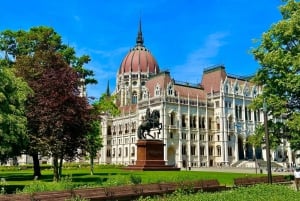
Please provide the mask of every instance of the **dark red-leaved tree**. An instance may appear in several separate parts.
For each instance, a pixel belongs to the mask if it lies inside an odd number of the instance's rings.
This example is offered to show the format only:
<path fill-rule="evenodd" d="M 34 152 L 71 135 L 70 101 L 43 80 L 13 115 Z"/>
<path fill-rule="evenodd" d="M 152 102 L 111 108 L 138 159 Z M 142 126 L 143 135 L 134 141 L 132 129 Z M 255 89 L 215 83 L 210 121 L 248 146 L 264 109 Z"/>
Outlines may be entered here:
<path fill-rule="evenodd" d="M 30 86 L 35 89 L 35 95 L 30 99 L 30 104 L 28 104 L 27 116 L 32 128 L 37 132 L 31 137 L 33 142 L 37 143 L 37 147 L 42 147 L 42 151 L 53 158 L 54 176 L 54 180 L 59 180 L 62 172 L 61 171 L 62 163 L 63 159 L 67 160 L 72 159 L 77 155 L 77 151 L 84 143 L 85 136 L 88 131 L 88 127 L 90 120 L 88 100 L 84 97 L 80 97 L 78 88 L 79 84 L 78 73 L 66 64 L 59 54 L 52 54 L 47 55 L 47 63 L 48 67 L 44 69 L 38 79 L 30 81 Z"/>

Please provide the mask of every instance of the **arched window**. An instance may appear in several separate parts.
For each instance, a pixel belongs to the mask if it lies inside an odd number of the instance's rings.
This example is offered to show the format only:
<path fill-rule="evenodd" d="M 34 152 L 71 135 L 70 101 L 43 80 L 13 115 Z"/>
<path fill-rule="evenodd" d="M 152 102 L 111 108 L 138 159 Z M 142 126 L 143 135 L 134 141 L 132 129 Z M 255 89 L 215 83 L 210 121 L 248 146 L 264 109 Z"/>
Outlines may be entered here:
<path fill-rule="evenodd" d="M 143 99 L 147 99 L 148 97 L 148 93 L 147 89 L 144 89 L 143 92 Z"/>
<path fill-rule="evenodd" d="M 135 147 L 131 147 L 131 156 L 135 156 Z"/>
<path fill-rule="evenodd" d="M 155 96 L 160 96 L 161 95 L 160 86 L 158 84 L 155 88 Z"/>
<path fill-rule="evenodd" d="M 169 95 L 173 95 L 174 94 L 173 91 L 173 87 L 170 82 L 167 87 L 168 96 Z"/>
<path fill-rule="evenodd" d="M 137 104 L 137 93 L 135 90 L 132 94 L 132 104 Z"/>

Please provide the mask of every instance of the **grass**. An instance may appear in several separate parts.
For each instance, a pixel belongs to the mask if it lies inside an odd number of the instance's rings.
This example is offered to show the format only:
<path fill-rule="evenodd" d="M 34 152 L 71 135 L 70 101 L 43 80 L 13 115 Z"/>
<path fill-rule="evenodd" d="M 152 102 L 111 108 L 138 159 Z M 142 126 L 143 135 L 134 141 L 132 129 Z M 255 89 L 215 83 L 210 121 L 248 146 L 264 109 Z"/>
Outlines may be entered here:
<path fill-rule="evenodd" d="M 35 188 L 28 191 L 33 190 L 41 191 L 48 188 L 42 186 L 44 185 L 49 185 L 48 190 L 64 190 L 60 188 L 71 188 L 97 186 L 106 186 L 121 185 L 131 183 L 157 183 L 174 181 L 174 182 L 191 180 L 212 179 L 218 179 L 221 184 L 228 186 L 233 186 L 233 179 L 238 177 L 253 176 L 257 174 L 212 172 L 190 171 L 131 171 L 109 166 L 95 166 L 94 175 L 90 175 L 90 171 L 88 166 L 84 166 L 80 167 L 76 166 L 77 167 L 65 167 L 63 170 L 64 183 L 55 188 L 52 180 L 53 178 L 53 173 L 52 169 L 42 169 L 42 175 L 39 179 L 38 184 L 33 177 L 33 170 L 30 168 L 26 169 L 8 168 L 6 169 L 1 166 L 0 173 L 0 177 L 5 183 L 0 184 L 0 188 L 4 186 L 7 193 L 12 193 L 17 189 L 21 190 L 31 188 Z M 32 187 L 36 185 L 38 187 Z"/>
<path fill-rule="evenodd" d="M 300 191 L 296 191 L 289 186 L 284 185 L 280 185 L 258 184 L 260 185 L 255 185 L 247 187 L 235 188 L 231 190 L 219 192 L 211 193 L 206 193 L 202 192 L 193 194 L 181 191 L 180 190 L 170 195 L 166 195 L 162 197 L 156 197 L 152 198 L 150 197 L 140 198 L 139 201 L 157 201 L 161 200 L 168 201 L 195 201 L 193 200 L 210 201 L 212 200 L 217 201 L 264 201 L 268 200 L 273 201 L 298 201 L 300 196 Z"/>

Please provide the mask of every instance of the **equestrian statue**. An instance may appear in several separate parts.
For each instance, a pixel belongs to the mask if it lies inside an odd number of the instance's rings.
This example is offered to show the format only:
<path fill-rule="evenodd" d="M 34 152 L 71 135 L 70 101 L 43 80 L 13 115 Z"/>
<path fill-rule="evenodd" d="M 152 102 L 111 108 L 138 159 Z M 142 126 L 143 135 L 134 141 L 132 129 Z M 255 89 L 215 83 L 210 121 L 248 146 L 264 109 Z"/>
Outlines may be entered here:
<path fill-rule="evenodd" d="M 160 114 L 158 110 L 153 110 L 151 114 L 150 112 L 150 108 L 147 108 L 146 113 L 146 115 L 144 121 L 139 125 L 138 130 L 138 138 L 141 139 L 146 139 L 146 135 L 147 135 L 153 138 L 154 139 L 155 137 L 150 134 L 150 130 L 155 128 L 158 129 L 158 134 L 160 134 L 160 130 L 162 129 L 162 123 L 159 122 Z M 145 133 L 146 131 L 146 134 Z"/>

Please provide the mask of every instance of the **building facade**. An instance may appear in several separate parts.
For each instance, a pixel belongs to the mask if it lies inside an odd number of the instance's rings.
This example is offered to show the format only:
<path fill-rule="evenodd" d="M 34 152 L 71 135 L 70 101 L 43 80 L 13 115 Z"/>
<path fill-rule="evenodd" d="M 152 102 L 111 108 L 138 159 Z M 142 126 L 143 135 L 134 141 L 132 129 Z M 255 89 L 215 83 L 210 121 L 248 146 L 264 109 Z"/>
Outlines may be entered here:
<path fill-rule="evenodd" d="M 159 135 L 157 130 L 151 130 L 151 134 L 164 142 L 164 158 L 167 164 L 182 168 L 187 167 L 203 167 L 231 165 L 245 159 L 266 159 L 265 148 L 254 149 L 246 140 L 254 131 L 256 126 L 263 123 L 263 110 L 252 111 L 249 106 L 253 98 L 260 94 L 262 89 L 249 81 L 249 77 L 236 76 L 228 74 L 223 65 L 219 65 L 204 69 L 201 83 L 196 85 L 175 81 L 168 71 L 161 71 L 157 62 L 149 50 L 145 47 L 140 23 L 135 45 L 124 58 L 116 75 L 116 87 L 114 94 L 117 98 L 116 103 L 122 113 L 117 117 L 112 117 L 108 115 L 104 115 L 101 122 L 102 128 L 103 147 L 100 152 L 99 164 L 116 164 L 129 165 L 134 164 L 137 156 L 136 152 L 137 130 L 145 117 L 147 108 L 160 111 L 160 121 L 163 127 Z M 287 142 L 284 142 L 285 147 L 272 152 L 272 160 L 292 162 L 291 151 Z"/>

